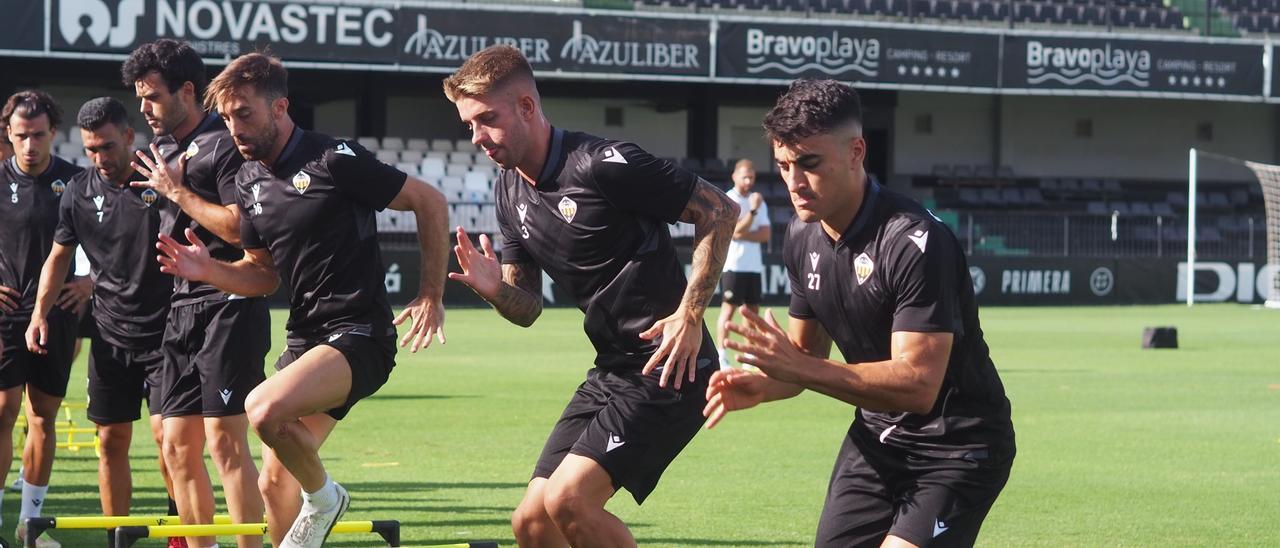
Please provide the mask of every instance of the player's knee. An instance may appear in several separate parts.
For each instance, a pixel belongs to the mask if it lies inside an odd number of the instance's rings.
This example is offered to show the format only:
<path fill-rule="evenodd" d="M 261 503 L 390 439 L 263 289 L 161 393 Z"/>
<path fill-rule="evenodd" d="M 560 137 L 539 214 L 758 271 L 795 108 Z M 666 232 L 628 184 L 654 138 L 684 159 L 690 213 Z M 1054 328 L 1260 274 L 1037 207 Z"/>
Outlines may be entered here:
<path fill-rule="evenodd" d="M 547 515 L 558 525 L 563 529 L 589 510 L 588 506 L 590 503 L 581 495 L 581 491 L 574 486 L 566 483 L 553 483 L 549 482 L 546 488 L 544 496 L 544 504 Z"/>
<path fill-rule="evenodd" d="M 113 428 L 100 428 L 98 431 L 101 457 L 104 462 L 118 460 L 127 460 L 131 440 L 131 436 L 126 433 Z"/>
<path fill-rule="evenodd" d="M 284 421 L 284 417 L 278 410 L 278 406 L 269 400 L 260 396 L 257 392 L 252 392 L 247 398 L 245 404 L 245 411 L 251 428 L 265 441 L 276 438 L 279 430 Z"/>
<path fill-rule="evenodd" d="M 260 493 L 265 500 L 275 500 L 279 497 L 296 496 L 296 490 L 292 488 L 292 483 L 284 475 L 286 472 L 276 467 L 268 467 L 264 466 L 258 477 L 257 484 Z"/>
<path fill-rule="evenodd" d="M 28 432 L 33 433 L 41 433 L 52 436 L 55 432 L 55 419 L 37 414 L 28 416 Z"/>
<path fill-rule="evenodd" d="M 224 469 L 233 464 L 239 462 L 241 453 L 247 448 L 237 440 L 235 436 L 226 432 L 219 432 L 210 436 L 207 442 L 209 451 L 211 456 L 220 469 Z"/>
<path fill-rule="evenodd" d="M 162 444 L 162 452 L 167 468 L 171 470 L 184 471 L 187 469 L 188 461 L 194 459 L 198 461 L 202 461 L 203 455 L 203 447 L 191 447 L 191 444 L 186 443 L 181 440 L 166 436 Z"/>
<path fill-rule="evenodd" d="M 520 546 L 533 544 L 533 539 L 537 539 L 545 528 L 554 526 L 549 520 L 544 506 L 541 500 L 533 501 L 525 500 L 513 512 L 511 520 L 512 529 Z"/>

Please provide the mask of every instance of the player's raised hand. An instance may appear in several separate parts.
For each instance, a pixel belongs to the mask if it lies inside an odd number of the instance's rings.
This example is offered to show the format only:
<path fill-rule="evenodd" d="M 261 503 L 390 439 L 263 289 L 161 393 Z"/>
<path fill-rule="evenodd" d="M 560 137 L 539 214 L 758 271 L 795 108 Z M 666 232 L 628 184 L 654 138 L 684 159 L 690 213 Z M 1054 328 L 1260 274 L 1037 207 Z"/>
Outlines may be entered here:
<path fill-rule="evenodd" d="M 456 228 L 457 244 L 453 248 L 462 272 L 448 272 L 448 278 L 465 284 L 483 298 L 491 302 L 496 298 L 502 281 L 500 266 L 488 235 L 481 234 L 479 239 L 481 246 L 480 251 L 473 245 L 465 231 L 460 226 Z"/>
<path fill-rule="evenodd" d="M 797 372 L 811 357 L 793 343 L 786 333 L 778 324 L 771 311 L 767 311 L 764 318 L 743 305 L 739 309 L 746 321 L 741 324 L 731 323 L 727 326 L 729 331 L 742 336 L 743 341 L 725 340 L 725 347 L 743 353 L 739 357 L 739 362 L 755 366 L 772 378 L 786 382 L 796 382 Z"/>
<path fill-rule="evenodd" d="M 148 180 L 144 181 L 135 181 L 130 184 L 134 187 L 144 187 L 152 189 L 171 201 L 177 202 L 178 196 L 184 189 L 181 182 L 185 170 L 187 159 L 186 154 L 180 155 L 177 168 L 173 169 L 165 162 L 157 144 L 153 143 L 150 146 L 152 157 L 148 157 L 143 151 L 134 151 L 139 161 L 132 162 L 133 167 Z"/>
<path fill-rule="evenodd" d="M 445 344 L 445 336 L 443 328 L 445 313 L 444 307 L 440 299 L 432 299 L 419 296 L 409 303 L 405 308 L 394 320 L 394 324 L 398 326 L 411 319 L 410 330 L 401 338 L 400 346 L 405 347 L 412 342 L 411 352 L 416 352 L 421 348 L 426 348 L 430 346 L 433 336 L 437 338 L 441 344 Z"/>
<path fill-rule="evenodd" d="M 162 272 L 193 281 L 202 281 L 208 273 L 210 261 L 215 260 L 210 257 L 207 247 L 196 235 L 193 230 L 189 228 L 184 231 L 190 245 L 182 244 L 166 234 L 159 234 L 156 246 L 161 253 L 157 258 L 161 265 Z"/>
<path fill-rule="evenodd" d="M 0 314 L 7 314 L 15 312 L 18 308 L 21 295 L 17 290 L 0 284 Z"/>
<path fill-rule="evenodd" d="M 765 396 L 765 387 L 769 380 L 766 376 L 738 369 L 722 369 L 713 374 L 709 381 L 706 393 L 707 403 L 702 413 L 707 419 L 705 427 L 710 429 L 720 422 L 728 412 L 753 407 L 761 403 Z"/>
<path fill-rule="evenodd" d="M 700 318 L 693 317 L 682 306 L 671 315 L 658 321 L 647 330 L 639 334 L 640 338 L 651 341 L 661 336 L 660 346 L 642 369 L 642 374 L 650 374 L 661 363 L 663 368 L 659 382 L 659 387 L 666 387 L 669 378 L 674 378 L 674 388 L 679 390 L 685 377 L 690 382 L 695 381 L 696 365 L 702 339 L 702 324 Z"/>
<path fill-rule="evenodd" d="M 25 340 L 27 348 L 32 354 L 43 355 L 47 354 L 45 347 L 47 342 L 48 330 L 48 324 L 45 318 L 37 314 L 33 314 L 32 318 L 25 333 Z"/>

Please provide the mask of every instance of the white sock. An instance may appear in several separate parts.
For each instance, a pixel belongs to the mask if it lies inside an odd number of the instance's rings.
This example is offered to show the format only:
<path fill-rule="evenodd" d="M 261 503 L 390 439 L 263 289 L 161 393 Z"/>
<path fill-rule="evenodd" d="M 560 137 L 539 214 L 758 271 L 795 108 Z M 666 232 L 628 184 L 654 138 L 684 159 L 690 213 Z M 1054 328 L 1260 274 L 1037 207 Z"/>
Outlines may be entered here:
<path fill-rule="evenodd" d="M 36 517 L 40 517 L 42 508 L 48 491 L 48 486 L 39 486 L 29 483 L 24 483 L 22 491 L 22 495 L 21 508 L 19 518 L 19 523 L 24 523 L 27 518 Z"/>
<path fill-rule="evenodd" d="M 336 487 L 331 478 L 326 475 L 325 483 L 315 492 L 311 493 L 303 492 L 303 502 L 319 509 L 328 509 L 337 504 L 337 492 Z"/>

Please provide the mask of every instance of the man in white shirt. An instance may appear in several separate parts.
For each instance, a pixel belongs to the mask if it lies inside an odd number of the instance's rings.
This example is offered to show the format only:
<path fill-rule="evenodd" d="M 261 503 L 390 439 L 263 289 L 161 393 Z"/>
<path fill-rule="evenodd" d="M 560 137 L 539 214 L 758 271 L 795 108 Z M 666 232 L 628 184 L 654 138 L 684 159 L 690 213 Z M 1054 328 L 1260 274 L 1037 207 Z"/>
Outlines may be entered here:
<path fill-rule="evenodd" d="M 717 323 L 717 343 L 722 345 L 728 334 L 727 325 L 733 321 L 738 305 L 744 305 L 754 312 L 758 312 L 762 291 L 763 262 L 762 258 L 763 244 L 769 242 L 771 235 L 768 210 L 761 194 L 752 191 L 756 180 L 756 173 L 753 161 L 741 158 L 735 165 L 732 178 L 734 185 L 726 194 L 739 205 L 741 213 L 734 230 L 720 284 L 722 295 L 721 311 Z M 721 368 L 732 367 L 725 351 L 719 351 Z"/>

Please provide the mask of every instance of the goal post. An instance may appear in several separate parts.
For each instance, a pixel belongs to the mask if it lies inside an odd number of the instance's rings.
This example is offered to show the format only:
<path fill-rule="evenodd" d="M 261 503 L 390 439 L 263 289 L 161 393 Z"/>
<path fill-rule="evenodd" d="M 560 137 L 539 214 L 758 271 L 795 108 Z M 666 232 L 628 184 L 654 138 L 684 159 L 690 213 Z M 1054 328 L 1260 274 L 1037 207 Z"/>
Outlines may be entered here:
<path fill-rule="evenodd" d="M 1197 258 L 1196 244 L 1197 240 L 1198 180 L 1199 164 L 1205 159 L 1237 165 L 1250 170 L 1261 188 L 1264 202 L 1266 268 L 1275 273 L 1264 289 L 1265 307 L 1280 309 L 1280 166 L 1241 159 L 1225 155 L 1190 148 L 1188 159 L 1187 233 L 1186 282 L 1186 301 L 1188 306 L 1194 306 L 1195 266 Z"/>

